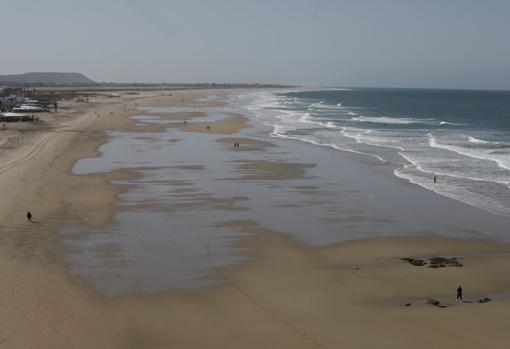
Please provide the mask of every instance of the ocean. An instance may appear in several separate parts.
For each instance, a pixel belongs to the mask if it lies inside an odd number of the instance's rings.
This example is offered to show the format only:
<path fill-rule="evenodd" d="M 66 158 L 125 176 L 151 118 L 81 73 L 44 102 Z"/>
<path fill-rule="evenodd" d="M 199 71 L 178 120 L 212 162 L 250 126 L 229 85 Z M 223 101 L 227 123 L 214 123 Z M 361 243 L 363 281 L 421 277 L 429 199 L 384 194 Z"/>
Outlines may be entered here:
<path fill-rule="evenodd" d="M 510 91 L 441 90 L 415 89 L 336 88 L 331 89 L 272 92 L 265 91 L 244 95 L 240 104 L 258 120 L 267 126 L 272 137 L 291 139 L 375 157 L 380 161 L 394 165 L 394 174 L 412 183 L 473 206 L 501 215 L 510 216 Z"/>

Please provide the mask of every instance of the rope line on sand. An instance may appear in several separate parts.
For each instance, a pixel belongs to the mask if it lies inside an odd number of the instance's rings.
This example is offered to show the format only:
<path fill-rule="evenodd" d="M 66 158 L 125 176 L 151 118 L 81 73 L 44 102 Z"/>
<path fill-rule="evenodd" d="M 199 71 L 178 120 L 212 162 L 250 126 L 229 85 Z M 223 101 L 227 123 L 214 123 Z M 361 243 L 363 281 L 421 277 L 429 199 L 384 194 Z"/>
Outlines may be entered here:
<path fill-rule="evenodd" d="M 212 236 L 207 241 L 206 250 L 207 248 L 207 255 L 211 266 L 220 277 L 229 285 L 251 303 L 277 321 L 292 331 L 310 342 L 316 347 L 325 349 L 328 347 L 322 343 L 308 333 L 276 313 L 268 307 L 251 295 L 235 281 L 221 271 L 221 269 L 215 261 L 211 252 L 211 241 L 216 238 L 218 232 L 222 225 L 225 221 L 229 210 L 234 204 L 239 197 L 242 190 L 247 182 L 247 180 L 244 180 L 236 193 L 225 208 L 223 214 L 219 223 L 214 231 Z"/>

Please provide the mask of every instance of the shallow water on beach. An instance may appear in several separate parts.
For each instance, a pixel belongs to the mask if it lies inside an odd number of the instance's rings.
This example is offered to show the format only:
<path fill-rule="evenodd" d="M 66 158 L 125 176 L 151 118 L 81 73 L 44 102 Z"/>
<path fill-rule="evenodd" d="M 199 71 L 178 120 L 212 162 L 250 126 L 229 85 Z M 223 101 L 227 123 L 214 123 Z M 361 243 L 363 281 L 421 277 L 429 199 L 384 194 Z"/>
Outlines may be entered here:
<path fill-rule="evenodd" d="M 153 293 L 169 289 L 193 288 L 211 285 L 219 281 L 211 271 L 211 267 L 239 263 L 247 258 L 247 252 L 234 243 L 249 232 L 242 227 L 221 226 L 221 223 L 236 220 L 252 220 L 262 227 L 282 232 L 308 244 L 318 245 L 371 236 L 432 233 L 439 233 L 457 237 L 505 237 L 508 220 L 408 184 L 392 175 L 393 168 L 367 158 L 292 141 L 272 139 L 277 147 L 264 147 L 254 151 L 236 151 L 231 145 L 215 142 L 224 135 L 185 132 L 168 128 L 165 132 L 111 132 L 108 142 L 100 147 L 100 157 L 79 160 L 72 169 L 75 174 L 86 174 L 126 169 L 133 170 L 141 176 L 133 180 L 117 181 L 117 185 L 127 187 L 119 199 L 118 210 L 111 225 L 102 228 L 76 227 L 63 227 L 60 231 L 63 242 L 70 249 L 67 258 L 72 274 L 83 278 L 105 295 L 113 296 L 136 291 Z M 189 122 L 218 120 L 230 116 L 235 108 L 157 108 L 143 111 L 133 119 L 138 123 L 168 123 L 152 113 L 202 112 L 206 115 Z M 305 170 L 304 176 L 275 178 L 270 175 L 261 177 L 245 177 L 255 174 L 243 168 L 243 164 L 259 162 L 285 162 L 314 165 Z M 236 137 L 248 137 L 268 141 L 266 129 L 254 121 L 255 127 L 243 130 Z"/>
<path fill-rule="evenodd" d="M 102 229 L 92 229 L 85 227 L 65 227 L 60 231 L 71 252 L 68 257 L 72 273 L 84 277 L 100 291 L 110 296 L 131 291 L 155 292 L 167 289 L 207 286 L 216 282 L 209 271 L 211 267 L 237 263 L 245 259 L 241 250 L 232 243 L 246 234 L 242 229 L 216 226 L 221 223 L 232 220 L 255 220 L 272 224 L 264 225 L 282 229 L 292 217 L 298 232 L 306 233 L 320 227 L 318 223 L 313 223 L 302 214 L 293 217 L 298 212 L 319 214 L 314 205 L 307 207 L 301 204 L 318 201 L 308 187 L 311 178 L 279 180 L 246 180 L 240 167 L 247 161 L 274 161 L 286 159 L 277 148 L 260 152 L 234 152 L 231 145 L 215 142 L 221 136 L 199 133 L 188 133 L 169 128 L 166 132 L 110 132 L 108 142 L 100 147 L 101 157 L 81 159 L 73 168 L 73 174 L 81 175 L 125 169 L 134 170 L 141 176 L 135 180 L 115 181 L 117 185 L 130 187 L 119 196 L 120 201 L 114 224 Z M 229 111 L 202 109 L 210 122 L 229 116 Z M 167 123 L 167 121 L 152 115 L 140 115 L 132 118 L 139 123 Z M 157 108 L 149 112 L 190 112 L 198 110 L 190 108 Z M 192 121 L 203 121 L 201 116 Z"/>

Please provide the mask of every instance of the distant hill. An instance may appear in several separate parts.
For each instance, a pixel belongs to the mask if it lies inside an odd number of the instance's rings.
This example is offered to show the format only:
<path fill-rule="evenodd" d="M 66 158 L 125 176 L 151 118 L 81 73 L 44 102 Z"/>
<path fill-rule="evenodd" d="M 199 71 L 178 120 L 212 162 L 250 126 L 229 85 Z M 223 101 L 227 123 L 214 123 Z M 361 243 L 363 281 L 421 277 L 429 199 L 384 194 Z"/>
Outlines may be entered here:
<path fill-rule="evenodd" d="M 30 73 L 6 75 L 0 75 L 0 83 L 9 84 L 33 84 L 56 85 L 88 85 L 96 83 L 83 74 L 79 73 L 48 72 L 28 72 Z"/>

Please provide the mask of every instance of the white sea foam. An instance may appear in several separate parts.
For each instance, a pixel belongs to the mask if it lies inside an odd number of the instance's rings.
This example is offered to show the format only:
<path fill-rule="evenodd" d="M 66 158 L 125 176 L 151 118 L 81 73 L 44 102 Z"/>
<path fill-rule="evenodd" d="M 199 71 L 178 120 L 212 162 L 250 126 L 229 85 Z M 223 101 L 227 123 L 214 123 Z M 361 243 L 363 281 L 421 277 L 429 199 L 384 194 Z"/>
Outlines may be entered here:
<path fill-rule="evenodd" d="M 439 183 L 434 184 L 431 180 L 418 174 L 414 175 L 409 169 L 408 167 L 394 169 L 394 174 L 398 177 L 406 180 L 414 184 L 433 191 L 437 193 L 472 206 L 477 207 L 494 214 L 503 215 L 508 215 L 508 207 L 492 198 L 479 193 L 473 193 L 465 190 L 464 186 L 460 184 L 455 184 L 456 180 L 450 176 L 447 175 L 443 177 Z"/>
<path fill-rule="evenodd" d="M 316 92 L 333 91 L 356 91 L 356 89 L 348 88 L 325 88 L 315 89 L 311 88 L 313 89 L 301 89 L 297 91 L 302 92 Z M 289 92 L 296 92 L 296 90 L 289 90 Z"/>
<path fill-rule="evenodd" d="M 477 144 L 481 144 L 496 145 L 500 145 L 501 143 L 502 142 L 493 141 L 489 141 L 480 139 L 475 137 L 469 136 L 468 137 L 469 142 Z"/>
<path fill-rule="evenodd" d="M 303 122 L 308 123 L 316 124 L 316 123 L 313 119 L 310 113 L 305 113 L 298 119 Z"/>
<path fill-rule="evenodd" d="M 338 144 L 324 143 L 310 137 L 299 136 L 293 135 L 289 135 L 281 133 L 272 132 L 270 135 L 272 137 L 295 140 L 301 141 L 319 146 L 331 147 L 335 149 L 349 152 L 363 155 L 373 157 L 377 159 L 382 162 L 386 162 L 386 160 L 376 154 L 369 153 L 356 150 L 346 147 L 342 147 Z"/>
<path fill-rule="evenodd" d="M 343 109 L 342 104 L 340 103 L 334 105 L 332 104 L 328 104 L 323 101 L 319 101 L 321 102 L 318 102 L 310 104 L 309 109 L 323 109 L 338 110 Z"/>
<path fill-rule="evenodd" d="M 494 175 L 491 176 L 489 172 L 482 175 L 473 174 L 467 171 L 461 173 L 452 171 L 452 168 L 439 168 L 432 166 L 431 169 L 431 164 L 444 162 L 448 160 L 444 159 L 437 159 L 434 155 L 427 159 L 421 159 L 419 160 L 404 151 L 398 154 L 410 163 L 403 168 L 415 167 L 414 168 L 423 173 L 427 173 L 431 175 L 445 176 L 467 180 L 490 183 L 496 183 L 506 185 L 510 184 L 510 178 Z"/>
<path fill-rule="evenodd" d="M 414 124 L 424 123 L 428 121 L 427 120 L 408 118 L 385 117 L 377 117 L 359 116 L 355 116 L 357 117 L 352 117 L 351 120 L 358 122 L 376 123 L 381 124 L 393 124 L 397 125 Z"/>
<path fill-rule="evenodd" d="M 329 129 L 338 130 L 343 130 L 344 127 L 336 124 L 334 122 L 328 121 L 329 122 L 322 123 L 320 123 L 324 125 L 323 126 Z"/>
<path fill-rule="evenodd" d="M 404 152 L 404 150 L 397 141 L 388 137 L 379 137 L 371 135 L 374 130 L 370 129 L 360 129 L 349 127 L 343 127 L 341 132 L 344 136 L 355 139 L 357 143 L 369 145 L 374 146 L 390 148 L 399 150 Z"/>
<path fill-rule="evenodd" d="M 453 123 L 445 121 L 442 121 L 438 124 L 443 125 L 452 125 L 457 126 L 461 126 L 464 124 L 454 123 Z"/>
<path fill-rule="evenodd" d="M 505 154 L 497 154 L 490 151 L 492 150 L 484 150 L 468 148 L 450 144 L 440 143 L 437 140 L 431 133 L 428 134 L 429 140 L 429 145 L 434 148 L 445 149 L 454 152 L 458 154 L 477 159 L 495 162 L 499 167 L 510 171 L 510 156 Z"/>
<path fill-rule="evenodd" d="M 468 140 L 473 143 L 482 144 L 487 144 L 491 143 L 491 142 L 483 140 L 470 136 L 468 136 Z"/>

